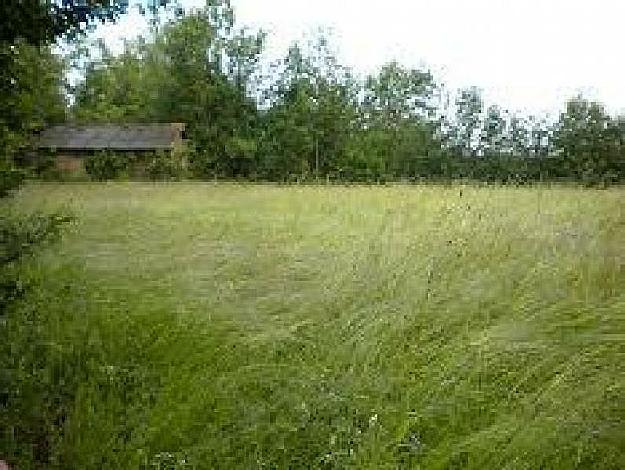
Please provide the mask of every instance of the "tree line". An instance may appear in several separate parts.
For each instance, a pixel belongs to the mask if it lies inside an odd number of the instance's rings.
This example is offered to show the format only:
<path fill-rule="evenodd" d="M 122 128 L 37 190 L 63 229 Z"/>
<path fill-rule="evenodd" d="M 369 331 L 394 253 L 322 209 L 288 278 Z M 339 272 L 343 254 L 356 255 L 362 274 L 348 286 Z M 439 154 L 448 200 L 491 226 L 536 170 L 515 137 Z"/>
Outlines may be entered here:
<path fill-rule="evenodd" d="M 508 112 L 495 105 L 486 107 L 479 88 L 460 89 L 451 103 L 444 99 L 446 90 L 429 71 L 406 67 L 392 61 L 364 79 L 357 78 L 349 68 L 339 63 L 326 37 L 321 34 L 308 43 L 294 43 L 283 58 L 268 68 L 261 66 L 266 34 L 237 27 L 232 6 L 227 0 L 209 2 L 203 10 L 181 15 L 153 29 L 151 37 L 127 43 L 123 54 L 113 55 L 103 44 L 84 68 L 84 79 L 70 92 L 74 102 L 67 107 L 67 95 L 60 87 L 66 65 L 47 48 L 25 45 L 15 68 L 23 90 L 13 94 L 8 105 L 13 132 L 3 132 L 2 144 L 6 154 L 19 152 L 29 131 L 45 124 L 67 120 L 80 123 L 183 122 L 188 125 L 190 171 L 194 177 L 282 181 L 361 181 L 365 182 L 467 179 L 504 182 L 575 180 L 590 183 L 622 181 L 625 177 L 625 117 L 610 115 L 603 105 L 580 96 L 570 99 L 557 122 Z"/>

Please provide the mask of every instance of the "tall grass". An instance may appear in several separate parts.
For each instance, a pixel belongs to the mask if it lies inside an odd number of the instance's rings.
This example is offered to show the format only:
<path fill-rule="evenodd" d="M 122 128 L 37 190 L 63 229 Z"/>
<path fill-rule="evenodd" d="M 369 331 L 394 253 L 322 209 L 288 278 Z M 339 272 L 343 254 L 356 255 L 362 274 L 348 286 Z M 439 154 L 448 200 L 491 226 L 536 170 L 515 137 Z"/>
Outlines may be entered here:
<path fill-rule="evenodd" d="M 11 202 L 24 212 L 70 206 L 80 222 L 59 244 L 45 249 L 21 268 L 33 289 L 4 319 L 1 356 L 5 389 L 0 456 L 22 468 L 38 465 L 54 468 L 279 468 L 315 467 L 396 468 L 620 468 L 625 466 L 625 204 L 623 189 L 598 191 L 569 188 L 436 187 L 290 187 L 187 184 L 108 184 L 104 185 L 29 185 Z"/>

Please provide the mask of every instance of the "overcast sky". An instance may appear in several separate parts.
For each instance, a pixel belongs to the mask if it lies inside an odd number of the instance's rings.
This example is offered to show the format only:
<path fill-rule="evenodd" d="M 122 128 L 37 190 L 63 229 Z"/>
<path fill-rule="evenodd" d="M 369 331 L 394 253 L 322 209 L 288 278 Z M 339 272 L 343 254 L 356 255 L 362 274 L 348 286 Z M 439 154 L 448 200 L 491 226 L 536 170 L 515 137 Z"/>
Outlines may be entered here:
<path fill-rule="evenodd" d="M 624 60 L 621 50 L 625 42 L 625 1 L 619 0 L 377 0 L 232 0 L 239 24 L 270 31 L 267 55 L 269 59 L 281 57 L 291 41 L 299 39 L 321 27 L 331 28 L 334 45 L 342 62 L 362 74 L 373 71 L 382 64 L 395 59 L 407 66 L 426 66 L 451 88 L 474 85 L 484 90 L 487 101 L 496 102 L 509 109 L 537 113 L 557 113 L 565 99 L 579 92 L 606 103 L 613 112 L 625 110 Z M 106 36 L 112 45 L 119 44 L 120 37 L 132 37 L 145 29 L 144 20 L 138 13 L 132 13 L 115 25 L 101 28 L 98 34 Z M 203 5 L 204 0 L 183 0 L 186 7 Z"/>

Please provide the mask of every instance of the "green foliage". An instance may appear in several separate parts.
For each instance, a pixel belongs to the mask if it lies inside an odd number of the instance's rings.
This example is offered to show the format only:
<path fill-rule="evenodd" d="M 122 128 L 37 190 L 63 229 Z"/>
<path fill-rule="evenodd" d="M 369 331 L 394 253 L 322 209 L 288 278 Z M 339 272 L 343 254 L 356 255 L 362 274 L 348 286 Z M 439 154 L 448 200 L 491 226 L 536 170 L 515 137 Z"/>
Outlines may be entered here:
<path fill-rule="evenodd" d="M 267 73 L 258 66 L 266 35 L 238 29 L 230 2 L 212 2 L 204 9 L 178 18 L 155 30 L 154 40 L 129 43 L 124 53 L 116 56 L 103 49 L 102 60 L 88 65 L 85 80 L 78 88 L 72 114 L 80 122 L 185 122 L 194 151 L 189 160 L 189 170 L 198 178 L 235 178 L 277 181 L 403 181 L 473 179 L 482 181 L 523 182 L 567 179 L 596 185 L 625 179 L 625 152 L 621 143 L 625 134 L 624 123 L 607 115 L 600 104 L 572 99 L 558 124 L 536 116 L 523 116 L 484 102 L 480 88 L 459 89 L 454 101 L 428 70 L 412 69 L 393 61 L 362 81 L 356 80 L 349 69 L 339 64 L 326 36 L 322 33 L 306 43 L 295 43 Z M 150 172 L 157 178 L 170 171 L 159 158 L 151 163 Z"/>
<path fill-rule="evenodd" d="M 24 217 L 14 212 L 7 212 L 3 209 L 2 220 L 2 224 L 0 227 L 0 264 L 3 266 L 15 262 L 38 246 L 44 241 L 50 239 L 55 239 L 60 233 L 61 227 L 65 224 L 73 221 L 74 217 L 66 211 L 61 211 L 48 214 L 35 213 Z"/>
<path fill-rule="evenodd" d="M 148 177 L 153 180 L 173 180 L 180 179 L 184 173 L 184 169 L 181 160 L 181 156 L 172 154 L 172 152 L 158 152 L 148 157 L 145 170 Z"/>
<path fill-rule="evenodd" d="M 481 133 L 482 123 L 483 102 L 481 90 L 475 87 L 459 90 L 459 95 L 456 102 L 456 124 L 454 127 L 454 146 L 461 156 L 475 156 L 478 152 L 477 147 Z"/>
<path fill-rule="evenodd" d="M 62 180 L 64 176 L 60 170 L 56 166 L 57 154 L 54 150 L 48 151 L 42 149 L 38 151 L 37 155 L 34 159 L 34 161 L 30 168 L 33 176 L 44 181 L 58 181 Z"/>
<path fill-rule="evenodd" d="M 587 101 L 581 96 L 568 101 L 566 110 L 561 116 L 555 138 L 555 144 L 561 152 L 568 171 L 577 179 L 591 185 L 608 183 L 617 178 L 625 176 L 625 147 L 623 143 L 623 132 L 625 128 L 621 120 L 613 120 L 606 112 L 604 108 L 600 103 Z"/>
<path fill-rule="evenodd" d="M 348 144 L 357 118 L 356 98 L 357 88 L 348 70 L 338 64 L 324 37 L 320 36 L 312 43 L 305 47 L 298 44 L 292 46 L 284 60 L 276 66 L 280 70 L 266 98 L 270 108 L 261 119 L 262 130 L 259 148 L 259 172 L 265 177 L 276 180 L 295 178 L 299 180 L 338 173 L 344 168 L 348 157 Z"/>
<path fill-rule="evenodd" d="M 73 0 L 64 1 L 62 4 L 53 0 L 25 2 L 17 0 L 5 0 L 0 8 L 0 16 L 3 20 L 3 33 L 2 40 L 14 44 L 18 41 L 24 41 L 30 44 L 37 45 L 49 43 L 62 36 L 68 35 L 72 37 L 85 31 L 89 25 L 96 21 L 114 20 L 128 8 L 128 2 L 123 0 L 101 0 L 88 2 Z"/>
<path fill-rule="evenodd" d="M 87 158 L 85 164 L 86 170 L 90 177 L 97 181 L 103 181 L 115 179 L 122 175 L 128 168 L 130 163 L 128 156 L 110 151 L 102 151 L 88 157 Z"/>
<path fill-rule="evenodd" d="M 55 408 L 54 404 L 46 404 L 47 409 L 28 409 L 29 405 L 36 406 L 41 404 L 30 401 L 35 390 L 41 389 L 47 378 L 33 369 L 29 370 L 21 368 L 20 363 L 27 357 L 21 355 L 17 358 L 13 355 L 15 346 L 29 342 L 33 337 L 34 322 L 38 321 L 32 316 L 28 317 L 19 333 L 12 329 L 15 308 L 22 303 L 36 296 L 35 288 L 23 274 L 21 267 L 30 254 L 47 242 L 57 241 L 64 227 L 75 219 L 67 210 L 50 213 L 33 213 L 26 215 L 4 209 L 0 220 L 0 333 L 4 338 L 18 334 L 10 343 L 5 341 L 0 348 L 0 355 L 3 366 L 0 372 L 0 425 L 3 429 L 0 439 L 0 451 L 9 461 L 24 458 L 23 452 L 31 455 L 30 462 L 43 462 L 51 444 L 48 433 L 55 422 L 51 419 L 46 421 L 40 418 L 48 413 L 58 415 L 61 410 Z M 48 306 L 38 304 L 36 312 L 28 313 L 45 316 Z M 21 450 L 6 446 L 18 442 Z M 36 382 L 25 378 L 31 376 Z M 10 428 L 12 434 L 7 433 Z"/>
<path fill-rule="evenodd" d="M 11 167 L 4 166 L 0 164 L 0 198 L 8 196 L 12 190 L 17 189 L 22 183 L 25 177 L 24 171 L 19 170 Z"/>
<path fill-rule="evenodd" d="M 32 132 L 48 124 L 63 121 L 65 114 L 65 103 L 63 93 L 63 75 L 64 65 L 60 58 L 52 53 L 49 48 L 32 46 L 24 44 L 12 47 L 4 46 L 0 43 L 0 56 L 11 55 L 9 71 L 0 72 L 10 74 L 10 84 L 0 90 L 0 152 L 9 162 L 21 152 L 27 149 Z"/>
<path fill-rule="evenodd" d="M 57 212 L 50 214 L 32 214 L 25 217 L 15 213 L 7 212 L 4 208 L 0 221 L 0 319 L 10 304 L 24 295 L 25 287 L 15 272 L 15 266 L 25 255 L 30 254 L 33 250 L 44 242 L 58 238 L 62 226 L 74 220 L 73 216 L 67 212 Z"/>

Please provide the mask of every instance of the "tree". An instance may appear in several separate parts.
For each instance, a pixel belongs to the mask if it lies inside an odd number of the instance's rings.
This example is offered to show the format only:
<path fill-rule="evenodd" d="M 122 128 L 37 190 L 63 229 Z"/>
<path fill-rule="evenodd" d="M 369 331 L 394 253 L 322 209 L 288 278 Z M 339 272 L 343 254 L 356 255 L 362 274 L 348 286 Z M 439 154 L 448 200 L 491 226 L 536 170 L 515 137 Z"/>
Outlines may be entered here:
<path fill-rule="evenodd" d="M 385 173 L 395 177 L 404 176 L 414 176 L 416 170 L 434 149 L 440 150 L 440 143 L 435 134 L 433 95 L 436 87 L 432 75 L 426 71 L 404 68 L 394 61 L 383 67 L 377 76 L 369 76 L 365 84 L 361 123 L 367 144 L 365 151 L 377 154 L 377 160 L 384 158 Z"/>
<path fill-rule="evenodd" d="M 591 102 L 579 96 L 567 101 L 566 111 L 562 113 L 556 130 L 555 141 L 556 148 L 560 151 L 563 157 L 567 172 L 578 179 L 591 183 L 606 179 L 614 179 L 622 170 L 620 166 L 624 149 L 622 143 L 622 124 L 618 121 L 614 121 L 607 113 L 603 105 L 597 102 Z"/>
<path fill-rule="evenodd" d="M 479 154 L 480 146 L 480 135 L 482 124 L 483 102 L 480 89 L 474 87 L 464 89 L 460 90 L 456 103 L 457 108 L 455 125 L 456 129 L 456 146 L 463 156 L 473 156 Z"/>
<path fill-rule="evenodd" d="M 481 89 L 474 87 L 460 90 L 460 95 L 456 102 L 457 108 L 457 121 L 460 138 L 460 142 L 466 154 L 471 155 L 478 155 L 481 143 L 480 139 L 482 124 L 483 102 Z"/>
<path fill-rule="evenodd" d="M 100 63 L 91 63 L 86 68 L 84 82 L 75 89 L 75 104 L 72 110 L 72 116 L 76 121 L 89 123 L 100 122 L 134 122 L 149 121 L 156 118 L 154 110 L 154 104 L 159 98 L 159 89 L 163 75 L 159 67 L 147 66 L 139 57 L 140 52 L 143 48 L 139 45 L 129 45 L 124 53 L 118 57 L 113 56 L 104 47 L 101 52 L 102 56 Z"/>
<path fill-rule="evenodd" d="M 11 92 L 4 95 L 0 109 L 0 148 L 3 154 L 4 164 L 9 166 L 14 153 L 24 147 L 32 131 L 36 130 L 47 124 L 62 121 L 65 116 L 65 101 L 63 93 L 63 78 L 64 64 L 58 56 L 52 54 L 49 47 L 37 47 L 26 44 L 22 44 L 15 48 L 10 74 L 17 78 L 13 84 Z"/>
<path fill-rule="evenodd" d="M 274 178 L 283 178 L 295 175 L 299 178 L 332 174 L 339 177 L 346 171 L 348 164 L 348 146 L 356 116 L 356 87 L 349 70 L 338 64 L 325 36 L 321 33 L 305 48 L 296 43 L 291 46 L 285 58 L 275 67 L 277 71 L 266 94 L 268 110 L 264 115 L 264 125 L 262 151 L 265 157 L 262 163 L 264 173 Z"/>
<path fill-rule="evenodd" d="M 516 157 L 525 157 L 529 155 L 529 129 L 528 131 L 529 123 L 523 116 L 515 115 L 511 117 L 509 129 L 511 153 Z"/>
<path fill-rule="evenodd" d="M 485 155 L 490 156 L 498 156 L 508 152 L 507 123 L 502 111 L 497 105 L 492 105 L 488 107 L 484 123 L 484 129 L 481 136 L 482 140 L 481 144 Z"/>
<path fill-rule="evenodd" d="M 529 145 L 530 155 L 534 157 L 541 158 L 547 157 L 550 152 L 551 140 L 550 126 L 544 117 L 540 118 L 535 116 L 530 116 L 528 120 L 529 128 Z"/>
<path fill-rule="evenodd" d="M 82 33 L 97 21 L 112 21 L 127 10 L 129 3 L 123 0 L 65 0 L 61 2 L 52 0 L 5 0 L 0 7 L 0 18 L 2 18 L 2 40 L 14 45 L 21 41 L 33 45 L 39 45 L 48 44 L 60 37 L 65 36 L 72 38 Z M 161 0 L 152 7 L 154 8 L 167 2 Z"/>
<path fill-rule="evenodd" d="M 383 67 L 377 76 L 369 76 L 366 82 L 363 107 L 368 115 L 370 122 L 388 129 L 397 128 L 407 119 L 429 118 L 432 111 L 431 100 L 435 86 L 432 75 L 428 72 L 412 69 L 405 69 L 396 62 L 391 62 Z"/>

